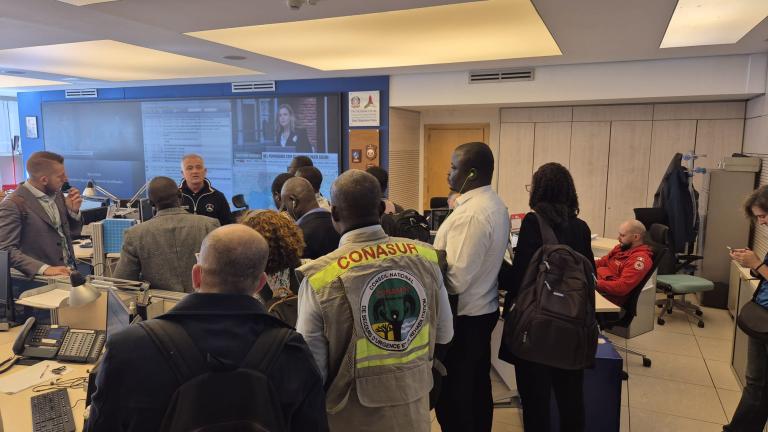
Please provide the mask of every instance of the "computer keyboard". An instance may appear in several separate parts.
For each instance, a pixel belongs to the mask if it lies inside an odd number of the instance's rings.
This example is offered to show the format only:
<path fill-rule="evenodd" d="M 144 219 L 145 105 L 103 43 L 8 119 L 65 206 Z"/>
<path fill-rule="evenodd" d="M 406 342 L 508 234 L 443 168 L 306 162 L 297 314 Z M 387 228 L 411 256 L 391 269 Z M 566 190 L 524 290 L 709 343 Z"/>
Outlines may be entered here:
<path fill-rule="evenodd" d="M 63 389 L 58 389 L 52 391 L 31 397 L 33 432 L 73 432 L 76 430 L 71 406 L 67 390 Z"/>

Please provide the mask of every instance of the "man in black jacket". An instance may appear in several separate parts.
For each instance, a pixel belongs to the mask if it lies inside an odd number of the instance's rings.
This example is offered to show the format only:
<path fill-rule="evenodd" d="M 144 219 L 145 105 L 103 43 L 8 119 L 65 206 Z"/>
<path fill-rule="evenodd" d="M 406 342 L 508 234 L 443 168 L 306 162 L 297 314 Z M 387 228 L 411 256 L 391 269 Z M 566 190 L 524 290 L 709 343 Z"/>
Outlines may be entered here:
<path fill-rule="evenodd" d="M 300 177 L 293 177 L 284 184 L 281 193 L 283 207 L 294 219 L 303 233 L 306 246 L 302 258 L 315 259 L 325 255 L 337 249 L 339 244 L 340 236 L 334 228 L 329 211 L 319 206 L 313 187 L 307 179 Z"/>
<path fill-rule="evenodd" d="M 209 180 L 206 178 L 207 172 L 202 157 L 196 154 L 189 154 L 184 156 L 181 163 L 182 173 L 184 179 L 180 185 L 180 189 L 182 193 L 182 205 L 188 212 L 209 217 L 218 219 L 221 226 L 232 223 L 232 216 L 229 204 L 224 194 L 212 187 Z"/>
<path fill-rule="evenodd" d="M 192 270 L 195 293 L 188 295 L 171 310 L 157 319 L 171 320 L 181 325 L 203 355 L 217 360 L 219 364 L 240 364 L 257 339 L 265 330 L 286 325 L 266 313 L 264 306 L 253 297 L 266 283 L 264 270 L 268 256 L 268 244 L 257 232 L 243 225 L 229 225 L 215 230 L 206 237 L 201 248 L 199 262 Z M 134 325 L 110 336 L 96 379 L 97 390 L 94 394 L 86 431 L 158 431 L 173 394 L 180 385 L 165 357 L 142 326 Z M 285 424 L 290 431 L 328 431 L 322 378 L 307 345 L 299 334 L 292 332 L 267 377 L 274 388 Z"/>

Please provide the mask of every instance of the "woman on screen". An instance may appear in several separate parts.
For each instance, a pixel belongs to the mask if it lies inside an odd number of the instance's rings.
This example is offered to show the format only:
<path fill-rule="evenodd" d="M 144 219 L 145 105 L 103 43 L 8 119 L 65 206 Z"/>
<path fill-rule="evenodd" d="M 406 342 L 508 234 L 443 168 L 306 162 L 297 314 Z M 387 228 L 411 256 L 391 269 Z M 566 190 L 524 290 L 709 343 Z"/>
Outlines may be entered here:
<path fill-rule="evenodd" d="M 306 130 L 295 128 L 295 116 L 293 108 L 287 104 L 281 104 L 278 111 L 276 134 L 277 145 L 287 150 L 284 151 L 299 153 L 313 153 L 316 151 L 312 147 L 309 141 Z"/>

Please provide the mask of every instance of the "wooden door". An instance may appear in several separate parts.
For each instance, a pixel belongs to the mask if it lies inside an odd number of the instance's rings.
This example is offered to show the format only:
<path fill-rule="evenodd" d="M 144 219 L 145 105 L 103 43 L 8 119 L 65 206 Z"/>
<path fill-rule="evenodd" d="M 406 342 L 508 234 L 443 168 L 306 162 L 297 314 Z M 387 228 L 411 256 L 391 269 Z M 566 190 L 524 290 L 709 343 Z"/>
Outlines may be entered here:
<path fill-rule="evenodd" d="M 487 142 L 489 125 L 478 125 L 429 125 L 425 127 L 426 136 L 425 143 L 424 162 L 425 166 L 424 173 L 424 182 L 423 209 L 429 209 L 430 197 L 446 197 L 449 192 L 447 177 L 450 170 L 450 164 L 452 153 L 459 145 L 470 142 Z"/>

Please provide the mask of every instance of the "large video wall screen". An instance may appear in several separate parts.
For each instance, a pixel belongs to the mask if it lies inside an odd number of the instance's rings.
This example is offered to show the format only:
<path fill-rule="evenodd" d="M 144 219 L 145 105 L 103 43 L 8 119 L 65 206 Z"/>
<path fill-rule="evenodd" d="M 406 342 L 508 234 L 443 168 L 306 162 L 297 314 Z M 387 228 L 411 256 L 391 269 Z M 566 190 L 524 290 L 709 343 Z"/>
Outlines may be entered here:
<path fill-rule="evenodd" d="M 231 202 L 232 195 L 244 194 L 251 209 L 272 207 L 270 188 L 274 176 L 285 171 L 291 159 L 298 154 L 307 154 L 324 175 L 322 193 L 328 197 L 331 183 L 339 173 L 341 145 L 340 99 L 338 95 L 314 96 L 127 101 L 111 102 L 54 102 L 42 104 L 42 123 L 46 149 L 63 155 L 70 183 L 81 189 L 91 179 L 120 198 L 129 198 L 150 178 L 161 175 L 181 181 L 181 160 L 183 155 L 190 153 L 200 154 L 205 160 L 209 178 L 215 188 L 221 190 Z"/>

